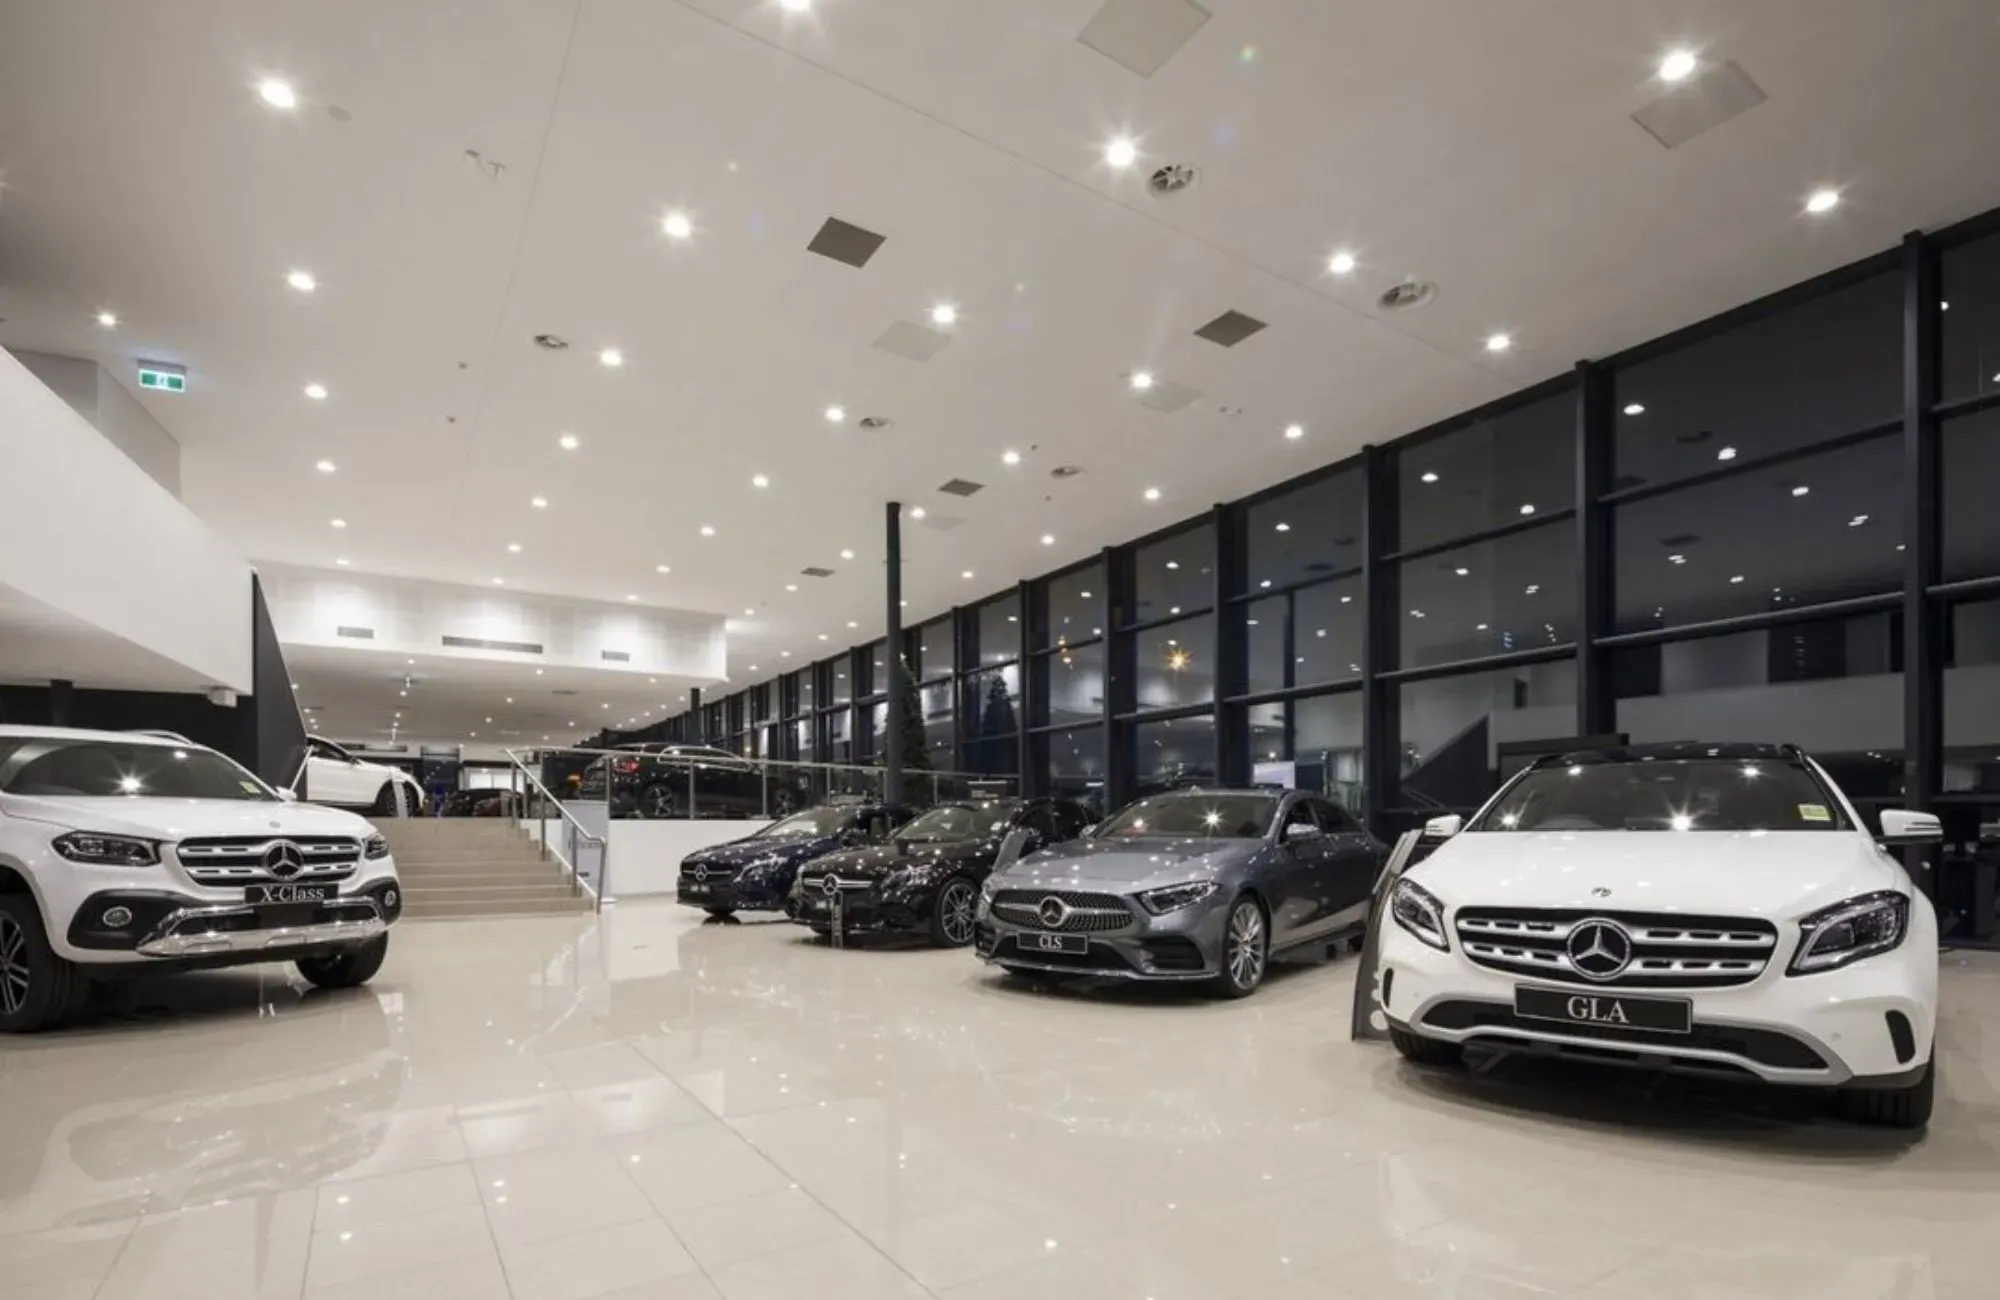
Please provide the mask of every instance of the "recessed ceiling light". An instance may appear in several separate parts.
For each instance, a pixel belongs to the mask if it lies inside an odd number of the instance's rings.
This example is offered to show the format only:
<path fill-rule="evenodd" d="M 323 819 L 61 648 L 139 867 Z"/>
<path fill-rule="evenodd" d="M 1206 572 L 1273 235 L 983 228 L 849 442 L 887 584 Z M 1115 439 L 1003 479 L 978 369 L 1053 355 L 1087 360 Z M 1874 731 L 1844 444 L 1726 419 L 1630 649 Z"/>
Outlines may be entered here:
<path fill-rule="evenodd" d="M 628 602 L 636 602 L 639 597 L 635 594 L 627 594 L 625 598 Z"/>
<path fill-rule="evenodd" d="M 1623 409 L 1623 413 L 1628 416 L 1637 416 L 1645 413 L 1646 407 L 1641 403 L 1633 402 L 1627 404 Z"/>
<path fill-rule="evenodd" d="M 1718 460 L 1727 461 L 1735 459 L 1737 455 L 1737 450 L 1733 447 L 1726 447 L 1719 449 L 1717 455 Z"/>
<path fill-rule="evenodd" d="M 509 553 L 520 554 L 523 549 L 520 543 L 509 542 L 506 548 Z"/>
<path fill-rule="evenodd" d="M 795 593 L 798 589 L 797 585 L 788 583 L 785 587 L 785 591 Z"/>
<path fill-rule="evenodd" d="M 505 579 L 501 577 L 495 577 L 491 579 L 492 585 L 505 585 Z"/>
<path fill-rule="evenodd" d="M 781 7 L 790 12 L 799 13 L 806 12 L 810 7 L 812 0 L 779 0 Z"/>
<path fill-rule="evenodd" d="M 1661 80 L 1671 83 L 1681 82 L 1691 75 L 1698 68 L 1698 59 L 1693 51 L 1681 48 L 1668 52 L 1662 59 L 1658 68 L 1658 75 Z"/>
<path fill-rule="evenodd" d="M 1004 452 L 1002 457 L 1003 463 L 1009 466 L 1014 466 L 1020 464 L 1021 458 L 1019 451 L 1009 449 Z"/>
<path fill-rule="evenodd" d="M 753 475 L 752 482 L 753 487 L 758 488 L 767 488 L 770 482 L 768 476 L 758 472 L 758 474 Z"/>
<path fill-rule="evenodd" d="M 1686 556 L 1676 553 L 1668 555 L 1669 562 L 1678 565 L 1686 563 Z"/>
<path fill-rule="evenodd" d="M 1109 140 L 1104 147 L 1103 158 L 1107 165 L 1117 169 L 1123 169 L 1132 165 L 1138 158 L 1138 148 L 1135 141 L 1124 135 Z"/>
<path fill-rule="evenodd" d="M 826 633 L 817 634 L 817 639 L 820 641 L 826 641 L 830 639 Z"/>
<path fill-rule="evenodd" d="M 746 608 L 744 611 L 745 616 L 754 616 L 755 612 L 754 608 Z"/>
<path fill-rule="evenodd" d="M 1145 500 L 1151 502 L 1161 500 L 1161 490 L 1156 487 L 1149 487 L 1144 490 L 1143 496 Z"/>
<path fill-rule="evenodd" d="M 656 573 L 664 575 L 671 573 L 670 566 L 664 564 L 656 565 Z"/>
<path fill-rule="evenodd" d="M 106 310 L 97 314 L 96 321 L 102 327 L 108 329 L 116 328 L 119 318 L 113 313 Z"/>
<path fill-rule="evenodd" d="M 276 108 L 289 110 L 296 107 L 298 101 L 294 88 L 287 82 L 278 78 L 264 78 L 257 86 L 258 95 L 269 105 Z"/>
<path fill-rule="evenodd" d="M 302 293 L 313 293 L 317 287 L 316 277 L 308 271 L 302 270 L 294 270 L 289 272 L 286 278 L 288 285 L 295 290 Z"/>
<path fill-rule="evenodd" d="M 572 451 L 578 449 L 580 442 L 577 436 L 572 433 L 564 433 L 558 438 L 559 445 L 562 449 Z"/>
<path fill-rule="evenodd" d="M 969 580 L 974 577 L 974 571 L 970 570 L 964 570 L 961 575 L 962 579 Z"/>
<path fill-rule="evenodd" d="M 665 215 L 662 222 L 663 231 L 667 236 L 678 240 L 688 238 L 692 232 L 692 224 L 690 219 L 684 212 L 674 211 Z"/>
<path fill-rule="evenodd" d="M 536 509 L 546 509 L 548 505 L 548 500 L 544 497 L 536 496 L 531 498 L 531 506 Z"/>
<path fill-rule="evenodd" d="M 338 557 L 335 561 L 336 565 L 340 567 L 349 567 L 350 561 L 344 557 Z"/>
<path fill-rule="evenodd" d="M 1154 376 L 1148 371 L 1137 371 L 1130 375 L 1129 382 L 1132 389 L 1136 391 L 1144 391 L 1150 389 L 1154 383 Z"/>
<path fill-rule="evenodd" d="M 844 560 L 853 560 L 855 557 L 855 552 L 850 549 L 843 549 L 840 553 L 840 557 Z"/>
<path fill-rule="evenodd" d="M 1497 332 L 1488 336 L 1485 342 L 1485 349 L 1491 353 L 1502 353 L 1510 349 L 1512 345 L 1512 340 L 1509 334 L 1502 332 Z"/>
<path fill-rule="evenodd" d="M 1469 575 L 1470 570 L 1466 567 L 1456 567 L 1455 572 L 1456 576 L 1464 577 Z"/>
<path fill-rule="evenodd" d="M 837 405 L 831 405 L 824 410 L 824 417 L 828 422 L 837 423 L 845 422 L 845 409 Z"/>
<path fill-rule="evenodd" d="M 1051 546 L 1055 544 L 1056 539 L 1053 534 L 1044 534 L 1041 539 L 1041 543 L 1046 546 Z"/>
<path fill-rule="evenodd" d="M 759 666 L 757 665 L 750 665 L 747 671 L 754 673 L 760 671 Z"/>
<path fill-rule="evenodd" d="M 1286 532 L 1290 531 L 1291 527 L 1288 522 L 1279 521 L 1275 526 L 1275 531 L 1280 532 Z"/>
<path fill-rule="evenodd" d="M 317 471 L 323 474 L 331 474 L 335 472 L 337 467 L 334 463 L 329 460 L 321 460 L 316 463 L 315 467 Z"/>
<path fill-rule="evenodd" d="M 924 508 L 920 506 L 916 506 L 910 509 L 910 514 L 912 518 L 920 520 L 926 517 L 926 512 Z"/>
<path fill-rule="evenodd" d="M 704 537 L 715 537 L 716 531 L 713 526 L 704 524 L 699 529 L 700 535 Z"/>
<path fill-rule="evenodd" d="M 1813 214 L 1822 214 L 1833 210 L 1842 200 L 1839 192 L 1830 188 L 1821 188 L 1813 192 L 1807 199 L 1805 205 L 1806 211 Z"/>
<path fill-rule="evenodd" d="M 1294 423 L 1287 426 L 1284 431 L 1284 437 L 1289 440 L 1300 440 L 1304 435 L 1305 430 L 1301 424 Z"/>
<path fill-rule="evenodd" d="M 614 368 L 622 366 L 624 359 L 620 350 L 615 348 L 606 348 L 601 351 L 599 355 L 600 364 L 608 368 Z"/>
<path fill-rule="evenodd" d="M 1857 527 L 1864 526 L 1868 521 L 1870 516 L 1866 514 L 1858 514 L 1850 520 L 1850 527 Z"/>
<path fill-rule="evenodd" d="M 1810 490 L 1808 485 L 1801 484 L 1791 488 L 1791 495 L 1796 498 L 1805 496 L 1809 494 Z"/>
<path fill-rule="evenodd" d="M 330 521 L 331 526 L 336 529 L 343 529 L 347 527 L 347 522 L 342 518 L 335 518 Z"/>
<path fill-rule="evenodd" d="M 1351 273 L 1356 267 L 1356 259 L 1352 253 L 1345 250 L 1335 252 L 1328 260 L 1328 269 L 1331 274 L 1344 275 Z"/>
<path fill-rule="evenodd" d="M 930 317 L 935 325 L 949 327 L 957 321 L 957 312 L 954 305 L 947 303 L 938 303 L 931 308 Z"/>
<path fill-rule="evenodd" d="M 1535 514 L 1536 507 L 1531 503 L 1524 503 L 1519 509 L 1519 513 L 1524 516 Z"/>
<path fill-rule="evenodd" d="M 1729 581 L 1732 584 L 1740 584 L 1745 582 L 1745 575 L 1732 575 Z"/>
<path fill-rule="evenodd" d="M 303 391 L 305 396 L 313 400 L 325 400 L 329 394 L 324 385 L 314 382 L 306 385 Z"/>
<path fill-rule="evenodd" d="M 791 652 L 788 650 L 781 650 L 780 655 L 781 658 L 787 658 L 791 657 Z"/>

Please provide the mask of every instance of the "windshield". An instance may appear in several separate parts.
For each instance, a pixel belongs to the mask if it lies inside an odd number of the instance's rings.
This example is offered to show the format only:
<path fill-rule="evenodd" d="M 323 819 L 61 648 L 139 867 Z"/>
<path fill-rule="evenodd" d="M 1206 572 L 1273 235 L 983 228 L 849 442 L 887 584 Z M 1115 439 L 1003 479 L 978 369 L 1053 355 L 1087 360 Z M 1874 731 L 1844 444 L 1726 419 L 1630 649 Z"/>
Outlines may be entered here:
<path fill-rule="evenodd" d="M 1096 830 L 1093 838 L 1108 839 L 1162 836 L 1180 836 L 1210 838 L 1262 838 L 1269 830 L 1278 802 L 1275 796 L 1260 794 L 1228 794 L 1180 795 L 1144 799 L 1126 807 Z"/>
<path fill-rule="evenodd" d="M 1001 834 L 1019 807 L 1019 803 L 1005 801 L 976 805 L 946 805 L 935 807 L 921 814 L 896 832 L 894 838 L 900 841 L 938 841 L 968 839 Z"/>
<path fill-rule="evenodd" d="M 247 772 L 217 754 L 202 749 L 110 740 L 78 740 L 30 737 L 0 739 L 0 792 L 24 796 L 83 797 L 160 797 L 273 801 L 275 796 Z"/>
<path fill-rule="evenodd" d="M 800 839 L 821 837 L 836 833 L 845 827 L 853 815 L 851 809 L 835 808 L 817 808 L 800 812 L 776 822 L 755 834 L 754 838 Z"/>
<path fill-rule="evenodd" d="M 1475 831 L 1829 831 L 1849 828 L 1840 807 L 1807 769 L 1793 761 L 1704 759 L 1601 762 L 1539 768 L 1525 775 L 1468 829 Z"/>

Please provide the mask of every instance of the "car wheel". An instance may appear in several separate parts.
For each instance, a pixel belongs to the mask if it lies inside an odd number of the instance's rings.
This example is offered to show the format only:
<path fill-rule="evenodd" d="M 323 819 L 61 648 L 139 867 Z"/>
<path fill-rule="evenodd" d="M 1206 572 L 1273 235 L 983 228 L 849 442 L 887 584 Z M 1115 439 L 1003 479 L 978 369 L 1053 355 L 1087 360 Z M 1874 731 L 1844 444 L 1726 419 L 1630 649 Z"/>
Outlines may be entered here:
<path fill-rule="evenodd" d="M 55 954 L 46 937 L 41 917 L 32 897 L 25 895 L 0 896 L 0 1032 L 32 1033 L 58 1026 L 81 1010 L 90 990 L 87 976 L 79 967 Z"/>
<path fill-rule="evenodd" d="M 1238 998 L 1249 996 L 1260 986 L 1268 969 L 1269 953 L 1268 921 L 1262 905 L 1253 895 L 1240 896 L 1232 905 L 1225 923 L 1220 973 L 1213 983 L 1214 990 L 1223 997 Z"/>
<path fill-rule="evenodd" d="M 734 916 L 734 908 L 706 908 L 705 912 L 707 916 L 718 921 L 727 920 Z"/>
<path fill-rule="evenodd" d="M 808 927 L 816 937 L 830 939 L 832 934 L 832 926 L 823 924 L 812 924 Z"/>
<path fill-rule="evenodd" d="M 355 987 L 367 982 L 378 972 L 386 956 L 388 937 L 384 935 L 326 956 L 303 958 L 296 962 L 297 969 L 309 982 L 322 989 L 341 989 Z"/>
<path fill-rule="evenodd" d="M 1839 1111 L 1844 1118 L 1856 1123 L 1913 1130 L 1926 1127 L 1933 1113 L 1937 1067 L 1934 1055 L 1917 1083 L 1906 1088 L 1844 1090 L 1837 1094 Z"/>
<path fill-rule="evenodd" d="M 1417 1064 L 1429 1066 L 1442 1066 L 1455 1064 L 1462 1059 L 1462 1047 L 1458 1043 L 1428 1038 L 1391 1025 L 1389 1031 L 1393 1047 L 1406 1059 Z"/>
<path fill-rule="evenodd" d="M 636 812 L 641 819 L 672 819 L 682 816 L 677 793 L 668 785 L 662 783 L 646 787 L 638 798 Z"/>
<path fill-rule="evenodd" d="M 957 877 L 946 882 L 939 891 L 932 913 L 930 932 L 931 943 L 938 947 L 965 947 L 973 941 L 978 889 L 969 878 Z"/>
<path fill-rule="evenodd" d="M 784 818 L 797 811 L 799 804 L 798 794 L 788 786 L 780 786 L 769 794 L 769 813 L 774 818 Z"/>
<path fill-rule="evenodd" d="M 402 813 L 402 803 L 396 782 L 385 782 L 379 791 L 370 809 L 370 815 L 384 817 L 401 817 Z"/>

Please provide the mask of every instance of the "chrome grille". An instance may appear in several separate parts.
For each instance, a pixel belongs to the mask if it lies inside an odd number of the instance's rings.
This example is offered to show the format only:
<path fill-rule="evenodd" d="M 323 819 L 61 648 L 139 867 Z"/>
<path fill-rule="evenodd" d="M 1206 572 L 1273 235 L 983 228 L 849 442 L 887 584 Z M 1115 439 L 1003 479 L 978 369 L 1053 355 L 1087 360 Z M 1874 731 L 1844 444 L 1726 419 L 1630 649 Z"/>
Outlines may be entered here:
<path fill-rule="evenodd" d="M 198 884 L 217 885 L 343 881 L 354 874 L 362 855 L 362 842 L 350 837 L 324 836 L 239 836 L 190 839 L 177 844 L 175 851 L 185 873 Z M 300 868 L 290 875 L 274 874 L 265 864 L 274 850 L 287 843 L 296 849 Z"/>
<path fill-rule="evenodd" d="M 684 863 L 680 870 L 680 879 L 708 883 L 728 882 L 734 879 L 741 868 L 712 864 L 688 864 Z"/>
<path fill-rule="evenodd" d="M 1750 983 L 1763 973 L 1775 952 L 1778 931 L 1770 922 L 1747 918 L 1690 917 L 1609 911 L 1498 909 L 1462 909 L 1454 919 L 1459 947 L 1472 962 L 1488 968 L 1592 987 L 1725 987 Z M 1614 921 L 1631 937 L 1630 961 L 1620 973 L 1608 979 L 1592 979 L 1576 968 L 1568 951 L 1568 939 L 1577 926 L 1594 919 Z"/>
<path fill-rule="evenodd" d="M 1044 891 L 1012 889 L 997 891 L 991 905 L 993 914 L 1012 925 L 1049 932 L 1076 933 L 1106 932 L 1123 928 L 1132 920 L 1132 912 L 1124 901 L 1115 895 L 1056 890 Z M 1059 920 L 1053 925 L 1042 914 L 1042 905 L 1049 899 L 1059 900 L 1063 906 Z"/>

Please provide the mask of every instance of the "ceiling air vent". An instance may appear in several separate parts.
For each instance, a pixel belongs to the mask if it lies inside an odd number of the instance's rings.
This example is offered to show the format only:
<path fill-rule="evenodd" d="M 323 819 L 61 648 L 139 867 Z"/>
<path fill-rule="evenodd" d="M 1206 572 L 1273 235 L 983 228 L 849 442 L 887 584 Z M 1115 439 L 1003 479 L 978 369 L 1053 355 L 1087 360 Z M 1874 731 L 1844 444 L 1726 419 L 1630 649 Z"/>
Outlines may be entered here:
<path fill-rule="evenodd" d="M 336 635 L 343 638 L 370 640 L 375 638 L 375 630 L 371 628 L 348 626 L 337 626 Z"/>
<path fill-rule="evenodd" d="M 969 497 L 982 490 L 985 485 L 961 479 L 955 478 L 941 485 L 938 490 L 943 493 L 961 497 Z"/>
<path fill-rule="evenodd" d="M 1199 172 L 1192 166 L 1181 164 L 1166 164 L 1153 171 L 1148 178 L 1148 190 L 1155 195 L 1171 195 L 1193 187 L 1199 179 Z"/>
<path fill-rule="evenodd" d="M 1057 479 L 1068 479 L 1084 473 L 1082 467 L 1074 465 L 1060 465 L 1050 470 L 1050 477 Z"/>
<path fill-rule="evenodd" d="M 632 660 L 629 652 L 605 649 L 600 651 L 601 660 L 609 662 L 628 663 Z"/>
<path fill-rule="evenodd" d="M 864 416 L 858 422 L 858 427 L 864 430 L 871 431 L 885 430 L 893 426 L 894 422 L 892 418 L 879 416 Z"/>
<path fill-rule="evenodd" d="M 1438 290 L 1434 282 L 1406 279 L 1383 292 L 1377 301 L 1381 307 L 1390 310 L 1400 310 L 1421 306 L 1429 303 L 1436 297 Z"/>
<path fill-rule="evenodd" d="M 1631 118 L 1666 149 L 1678 147 L 1765 101 L 1767 93 L 1733 60 L 1708 66 L 1695 77 L 1674 87 L 1665 95 L 1633 113 Z"/>
<path fill-rule="evenodd" d="M 1229 310 L 1195 331 L 1196 336 L 1225 347 L 1233 347 L 1266 328 L 1266 323 L 1234 310 Z"/>
<path fill-rule="evenodd" d="M 1150 78 L 1174 56 L 1209 20 L 1209 11 L 1192 0 L 1106 0 L 1078 35 L 1078 40 L 1142 78 Z"/>
<path fill-rule="evenodd" d="M 800 571 L 802 575 L 815 578 L 825 578 L 833 576 L 833 570 L 818 566 L 809 566 Z"/>
<path fill-rule="evenodd" d="M 569 346 L 568 341 L 559 335 L 552 333 L 541 333 L 533 336 L 533 343 L 544 350 L 559 351 L 566 350 Z"/>
<path fill-rule="evenodd" d="M 864 267 L 885 241 L 886 237 L 830 216 L 808 244 L 808 251 L 858 269 Z"/>
<path fill-rule="evenodd" d="M 475 649 L 534 655 L 544 654 L 544 648 L 541 644 L 446 635 L 441 637 L 441 644 L 449 648 Z"/>

